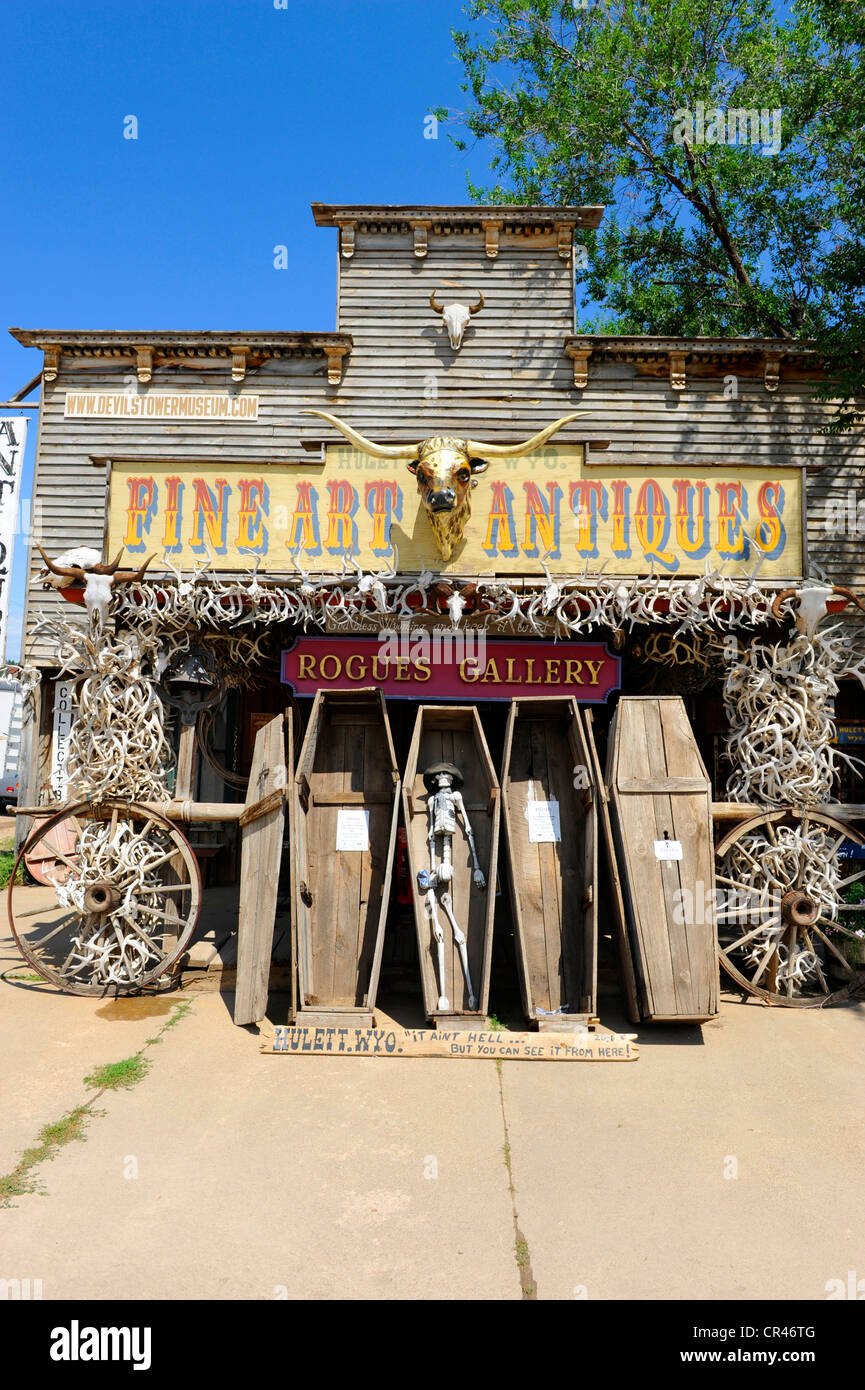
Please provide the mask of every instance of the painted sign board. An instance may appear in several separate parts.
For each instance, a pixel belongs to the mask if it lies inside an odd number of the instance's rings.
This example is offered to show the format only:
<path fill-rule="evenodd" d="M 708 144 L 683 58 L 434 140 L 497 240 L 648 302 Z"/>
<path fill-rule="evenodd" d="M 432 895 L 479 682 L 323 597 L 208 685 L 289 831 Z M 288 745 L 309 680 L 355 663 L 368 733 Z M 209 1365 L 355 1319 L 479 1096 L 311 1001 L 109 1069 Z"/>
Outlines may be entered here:
<path fill-rule="evenodd" d="M 51 755 L 51 773 L 50 777 L 52 792 L 57 800 L 62 800 L 66 797 L 68 786 L 67 763 L 70 737 L 75 715 L 75 686 L 72 681 L 61 679 L 56 682 L 54 691 L 53 728 Z"/>
<path fill-rule="evenodd" d="M 111 467 L 108 553 L 124 548 L 130 559 L 154 551 L 187 568 L 209 558 L 217 570 L 249 569 L 258 558 L 261 573 L 294 573 L 292 552 L 307 572 L 339 572 L 347 554 L 368 572 L 393 564 L 403 574 L 428 570 L 461 574 L 541 574 L 540 559 L 555 573 L 580 573 L 605 567 L 607 574 L 653 573 L 683 576 L 723 567 L 725 575 L 750 574 L 762 555 L 761 578 L 790 578 L 802 575 L 802 477 L 797 468 L 585 466 L 581 447 L 546 448 L 524 458 L 493 460 L 471 493 L 471 517 L 449 563 L 443 562 L 406 461 L 374 459 L 347 445 L 327 447 L 325 461 L 256 463 L 116 462 Z"/>
<path fill-rule="evenodd" d="M 299 696 L 313 695 L 320 689 L 347 689 L 378 685 L 388 698 L 459 700 L 509 700 L 518 695 L 573 695 L 580 703 L 602 703 L 620 684 L 620 660 L 602 644 L 485 638 L 483 633 L 420 631 L 410 638 L 384 634 L 379 637 L 300 637 L 282 653 L 281 680 Z"/>
<path fill-rule="evenodd" d="M 348 1027 L 319 1027 L 276 1025 L 273 1036 L 261 1044 L 260 1051 L 275 1054 L 330 1056 L 400 1057 L 427 1057 L 561 1061 L 578 1060 L 628 1061 L 637 1059 L 639 1053 L 635 1034 L 592 1033 L 580 1034 L 571 1033 L 551 1034 L 472 1031 L 375 1029 Z"/>
<path fill-rule="evenodd" d="M 259 396 L 198 392 L 176 393 L 148 392 L 140 394 L 134 391 L 85 391 L 65 393 L 64 416 L 68 418 L 89 419 L 125 419 L 154 421 L 201 420 L 258 420 Z"/>
<path fill-rule="evenodd" d="M 22 417 L 0 418 L 0 664 L 5 661 L 13 554 L 19 508 L 20 481 L 26 442 L 28 421 Z"/>

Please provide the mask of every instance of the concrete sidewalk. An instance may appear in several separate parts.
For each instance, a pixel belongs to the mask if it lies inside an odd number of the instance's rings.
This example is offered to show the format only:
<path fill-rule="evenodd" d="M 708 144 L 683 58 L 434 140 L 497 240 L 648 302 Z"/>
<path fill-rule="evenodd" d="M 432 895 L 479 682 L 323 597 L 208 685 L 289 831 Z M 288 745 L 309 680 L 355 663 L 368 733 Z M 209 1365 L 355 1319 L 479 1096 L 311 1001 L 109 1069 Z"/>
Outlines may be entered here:
<path fill-rule="evenodd" d="M 865 1220 L 859 1200 L 865 1131 L 861 1100 L 865 1005 L 800 1012 L 725 1001 L 720 1020 L 704 1027 L 641 1029 L 641 1059 L 630 1064 L 507 1062 L 262 1056 L 256 1033 L 231 1025 L 229 995 L 194 994 L 190 1013 L 145 1052 L 153 1067 L 135 1089 L 103 1095 L 84 1142 L 72 1142 L 37 1174 L 48 1195 L 22 1195 L 0 1215 L 0 1278 L 41 1278 L 44 1298 L 194 1298 L 521 1299 L 514 1209 L 524 1278 L 545 1299 L 824 1298 L 826 1281 L 865 1268 Z M 106 1004 L 0 980 L 2 1173 L 42 1126 L 89 1097 L 81 1079 L 96 1065 L 130 1056 L 157 1032 L 179 995 Z M 27 973 L 19 958 L 2 943 L 0 969 Z M 605 1007 L 604 1025 L 631 1031 L 616 1009 Z"/>

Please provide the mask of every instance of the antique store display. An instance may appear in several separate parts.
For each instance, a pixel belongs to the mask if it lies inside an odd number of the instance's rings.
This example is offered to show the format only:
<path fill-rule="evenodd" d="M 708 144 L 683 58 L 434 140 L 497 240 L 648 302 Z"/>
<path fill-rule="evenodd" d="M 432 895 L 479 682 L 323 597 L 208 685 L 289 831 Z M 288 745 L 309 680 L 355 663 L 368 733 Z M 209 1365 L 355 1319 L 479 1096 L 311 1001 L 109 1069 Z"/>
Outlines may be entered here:
<path fill-rule="evenodd" d="M 42 526 L 30 563 L 19 681 L 23 700 L 16 867 L 6 896 L 11 926 L 28 966 L 54 989 L 99 996 L 198 984 L 196 951 L 239 1027 L 265 1026 L 280 1009 L 280 1053 L 391 1050 L 388 1009 L 406 1008 L 405 1055 L 557 1057 L 562 1034 L 589 1056 L 604 1056 L 596 1017 L 613 991 L 634 1023 L 698 1024 L 718 1016 L 721 981 L 777 1007 L 822 1007 L 857 995 L 865 984 L 865 806 L 861 791 L 865 655 L 862 547 L 827 530 L 830 509 L 861 478 L 863 451 L 822 431 L 829 407 L 813 395 L 823 368 L 808 344 L 772 340 L 575 334 L 575 235 L 599 227 L 603 208 L 313 206 L 314 220 L 338 241 L 337 332 L 12 330 L 19 344 L 44 354 L 34 495 Z M 528 1032 L 493 1046 L 485 1018 L 501 997 L 520 1006 Z M 739 392 L 731 412 L 721 384 L 733 372 Z M 408 1038 L 423 1016 L 437 1033 Z"/>

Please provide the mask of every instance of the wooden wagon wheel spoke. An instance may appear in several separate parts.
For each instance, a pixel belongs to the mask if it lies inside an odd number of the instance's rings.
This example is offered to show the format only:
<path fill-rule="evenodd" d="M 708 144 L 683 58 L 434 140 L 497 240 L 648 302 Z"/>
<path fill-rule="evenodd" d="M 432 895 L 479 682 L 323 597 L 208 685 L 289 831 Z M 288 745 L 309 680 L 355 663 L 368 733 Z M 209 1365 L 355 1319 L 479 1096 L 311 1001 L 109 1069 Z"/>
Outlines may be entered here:
<path fill-rule="evenodd" d="M 772 942 L 767 949 L 764 955 L 763 959 L 752 978 L 752 983 L 757 985 L 770 961 L 777 952 L 777 942 Z"/>
<path fill-rule="evenodd" d="M 44 979 L 71 993 L 98 995 L 125 993 L 143 988 L 171 970 L 186 950 L 197 923 L 201 900 L 200 872 L 193 850 L 181 832 L 161 815 L 145 806 L 113 798 L 64 807 L 32 832 L 16 861 L 6 897 L 11 930 L 21 952 Z M 23 854 L 32 855 L 47 841 L 53 861 L 63 861 L 68 871 L 62 882 L 52 882 L 56 901 L 42 908 L 15 912 L 16 899 L 31 890 L 14 883 Z M 52 832 L 63 821 L 77 826 L 78 840 L 74 856 L 49 844 Z M 123 900 L 132 897 L 133 911 L 122 911 Z M 178 882 L 159 882 L 159 870 Z M 24 923 L 45 917 L 30 930 Z M 52 920 L 59 908 L 63 911 L 59 920 Z M 170 932 L 156 924 L 170 923 Z M 147 931 L 148 922 L 157 930 Z"/>
<path fill-rule="evenodd" d="M 794 1007 L 821 1006 L 850 996 L 865 978 L 849 963 L 831 937 L 840 931 L 845 939 L 856 935 L 839 922 L 842 889 L 865 877 L 865 867 L 841 880 L 837 875 L 837 855 L 845 841 L 864 843 L 861 833 L 819 811 L 794 808 L 759 813 L 731 829 L 717 845 L 717 882 L 741 895 L 773 896 L 772 915 L 753 925 L 753 911 L 746 907 L 718 912 L 720 962 L 726 972 L 745 989 L 769 1002 Z M 825 966 L 828 959 L 843 970 L 843 983 L 833 991 Z M 775 907 L 780 897 L 780 920 Z M 766 847 L 761 855 L 760 840 Z"/>
<path fill-rule="evenodd" d="M 46 944 L 68 926 L 76 914 L 69 913 L 45 935 L 37 941 L 31 943 L 33 949 L 38 950 Z"/>
<path fill-rule="evenodd" d="M 167 894 L 192 891 L 194 885 L 189 882 L 184 883 L 152 885 L 145 885 L 140 892 L 145 893 L 151 893 Z"/>
<path fill-rule="evenodd" d="M 818 924 L 814 922 L 813 929 L 823 942 L 826 947 L 833 955 L 848 974 L 855 975 L 856 971 L 837 948 L 828 936 L 823 932 Z"/>
<path fill-rule="evenodd" d="M 775 916 L 761 923 L 743 936 L 737 939 L 733 945 L 725 949 L 732 950 L 740 948 L 757 936 L 768 927 L 779 924 L 781 920 L 780 916 Z"/>
<path fill-rule="evenodd" d="M 822 992 L 827 996 L 830 992 L 823 973 L 811 938 L 807 929 L 803 928 L 803 937 L 809 950 L 815 956 L 815 969 Z"/>

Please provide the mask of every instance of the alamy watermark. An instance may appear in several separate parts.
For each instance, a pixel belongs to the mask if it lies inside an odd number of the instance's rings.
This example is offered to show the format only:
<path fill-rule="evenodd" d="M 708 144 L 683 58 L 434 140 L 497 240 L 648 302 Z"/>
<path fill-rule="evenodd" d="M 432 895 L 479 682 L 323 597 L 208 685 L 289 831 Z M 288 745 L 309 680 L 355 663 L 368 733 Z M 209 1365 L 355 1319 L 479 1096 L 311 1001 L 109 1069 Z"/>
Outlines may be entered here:
<path fill-rule="evenodd" d="M 706 107 L 704 102 L 698 101 L 694 109 L 678 108 L 673 115 L 673 142 L 678 145 L 700 145 L 761 146 L 765 152 L 773 155 L 780 152 L 782 145 L 782 108 L 734 108 Z"/>
<path fill-rule="evenodd" d="M 459 666 L 466 662 L 481 669 L 486 667 L 486 633 L 481 629 L 456 629 L 441 627 L 427 628 L 415 627 L 407 620 L 400 624 L 399 632 L 392 628 L 382 629 L 379 634 L 380 651 L 378 661 L 396 666 L 413 666 L 422 670 L 442 666 Z"/>

